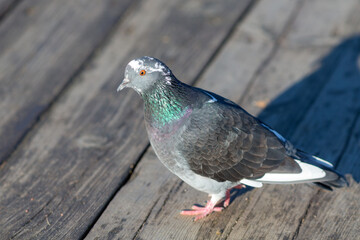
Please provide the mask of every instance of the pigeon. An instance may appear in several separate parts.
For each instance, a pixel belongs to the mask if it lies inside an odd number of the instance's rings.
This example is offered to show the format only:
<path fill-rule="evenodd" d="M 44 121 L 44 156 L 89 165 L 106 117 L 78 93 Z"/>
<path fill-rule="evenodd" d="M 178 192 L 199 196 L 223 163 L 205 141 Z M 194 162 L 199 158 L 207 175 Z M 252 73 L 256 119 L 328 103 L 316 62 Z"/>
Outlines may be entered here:
<path fill-rule="evenodd" d="M 229 205 L 230 199 L 230 190 L 247 186 L 258 188 L 266 184 L 279 184 L 312 183 L 329 190 L 347 185 L 346 178 L 336 171 L 331 163 L 298 149 L 291 143 L 272 128 L 250 114 L 234 102 L 214 93 L 188 85 L 178 80 L 164 63 L 155 58 L 145 56 L 129 62 L 125 69 L 125 76 L 117 91 L 127 88 L 132 88 L 140 95 L 144 102 L 144 115 L 146 128 L 151 145 L 160 161 L 173 173 L 185 182 L 197 190 L 208 193 L 211 198 L 204 206 L 193 205 L 192 209 L 180 211 L 184 215 L 194 215 L 196 221 L 213 212 L 219 212 Z M 223 208 L 219 205 L 223 199 Z"/>

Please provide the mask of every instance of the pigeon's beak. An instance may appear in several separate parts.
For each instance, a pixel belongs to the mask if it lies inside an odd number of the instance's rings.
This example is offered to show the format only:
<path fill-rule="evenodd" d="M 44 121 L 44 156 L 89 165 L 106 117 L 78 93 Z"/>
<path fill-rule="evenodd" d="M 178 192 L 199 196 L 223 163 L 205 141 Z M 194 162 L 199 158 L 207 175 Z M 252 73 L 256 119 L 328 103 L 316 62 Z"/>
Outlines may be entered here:
<path fill-rule="evenodd" d="M 121 91 L 122 89 L 126 87 L 126 85 L 131 81 L 129 79 L 125 78 L 124 78 L 122 82 L 117 89 L 117 92 Z"/>

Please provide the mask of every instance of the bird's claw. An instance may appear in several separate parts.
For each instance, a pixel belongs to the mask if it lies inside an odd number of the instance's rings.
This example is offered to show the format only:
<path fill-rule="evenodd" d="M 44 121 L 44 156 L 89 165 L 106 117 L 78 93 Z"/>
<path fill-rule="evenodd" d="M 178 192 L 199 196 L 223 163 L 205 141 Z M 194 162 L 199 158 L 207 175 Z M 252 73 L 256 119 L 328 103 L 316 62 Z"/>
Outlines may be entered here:
<path fill-rule="evenodd" d="M 189 215 L 191 216 L 196 215 L 194 221 L 196 221 L 203 218 L 213 212 L 219 212 L 223 210 L 223 208 L 221 207 L 215 207 L 211 204 L 208 204 L 204 207 L 203 207 L 195 205 L 192 206 L 192 210 L 185 210 L 181 211 L 180 215 Z"/>
<path fill-rule="evenodd" d="M 225 208 L 229 206 L 230 202 L 230 190 L 232 189 L 227 189 L 225 199 L 223 205 L 225 207 L 215 207 L 216 203 L 216 201 L 212 201 L 212 200 L 206 202 L 206 204 L 203 208 L 203 206 L 193 205 L 191 209 L 192 210 L 184 210 L 179 213 L 182 215 L 188 215 L 192 216 L 194 215 L 196 216 L 194 220 L 195 221 L 199 220 L 199 219 L 203 218 L 213 212 L 219 212 L 223 210 Z M 244 187 L 245 186 L 241 184 L 234 187 L 232 188 L 240 189 Z"/>

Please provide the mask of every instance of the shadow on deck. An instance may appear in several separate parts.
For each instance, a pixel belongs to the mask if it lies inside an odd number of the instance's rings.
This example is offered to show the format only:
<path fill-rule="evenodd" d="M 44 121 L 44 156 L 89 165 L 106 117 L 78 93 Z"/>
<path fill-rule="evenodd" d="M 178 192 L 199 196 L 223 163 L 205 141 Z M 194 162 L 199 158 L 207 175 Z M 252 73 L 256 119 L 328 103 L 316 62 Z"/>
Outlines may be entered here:
<path fill-rule="evenodd" d="M 360 103 L 360 73 L 359 69 L 360 45 L 360 36 L 356 35 L 348 38 L 332 49 L 325 57 L 318 61 L 319 66 L 311 75 L 306 76 L 275 99 L 258 115 L 260 119 L 271 126 L 292 142 L 296 147 L 315 155 L 318 155 L 334 164 L 335 167 L 344 174 L 352 174 L 356 181 L 360 181 L 360 168 L 354 167 L 357 163 L 359 156 L 346 154 L 352 148 L 360 148 L 360 131 L 359 127 Z M 352 142 L 357 146 L 350 146 Z"/>
<path fill-rule="evenodd" d="M 292 142 L 298 148 L 304 150 L 315 155 L 322 157 L 333 164 L 337 170 L 344 174 L 351 174 L 354 180 L 360 182 L 360 168 L 358 163 L 360 156 L 360 65 L 360 35 L 356 35 L 348 38 L 335 47 L 324 57 L 318 61 L 319 66 L 315 71 L 302 79 L 273 100 L 258 116 L 261 120 L 271 126 Z M 236 198 L 253 189 L 251 186 L 244 189 L 232 189 L 231 203 Z M 299 139 L 303 144 L 297 144 Z"/>

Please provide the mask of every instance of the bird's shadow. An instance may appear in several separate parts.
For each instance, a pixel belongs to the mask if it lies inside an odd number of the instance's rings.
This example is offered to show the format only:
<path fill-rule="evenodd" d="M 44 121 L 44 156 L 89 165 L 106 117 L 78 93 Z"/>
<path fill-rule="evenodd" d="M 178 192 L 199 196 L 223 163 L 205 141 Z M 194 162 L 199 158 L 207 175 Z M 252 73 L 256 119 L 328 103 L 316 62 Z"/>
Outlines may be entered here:
<path fill-rule="evenodd" d="M 360 168 L 356 166 L 360 157 L 360 75 L 359 67 L 360 47 L 360 35 L 349 37 L 333 48 L 321 59 L 317 61 L 317 69 L 299 81 L 273 100 L 258 116 L 263 121 L 271 126 L 288 139 L 298 148 L 325 159 L 333 164 L 338 170 L 344 174 L 351 174 L 356 181 L 360 181 Z"/>
<path fill-rule="evenodd" d="M 356 181 L 360 181 L 360 167 L 358 162 L 360 158 L 360 76 L 359 66 L 360 46 L 360 35 L 349 37 L 333 48 L 323 57 L 316 62 L 316 70 L 300 80 L 270 102 L 261 112 L 258 117 L 292 142 L 296 147 L 305 151 L 323 158 L 333 163 L 337 170 L 344 174 L 351 174 Z M 253 188 L 240 189 L 234 189 L 232 194 L 231 201 Z"/>
<path fill-rule="evenodd" d="M 236 189 L 231 189 L 230 194 L 231 194 L 230 199 L 230 203 L 233 202 L 234 199 L 254 189 L 253 187 L 247 186 L 245 187 L 244 187 L 240 189 L 234 188 Z"/>

